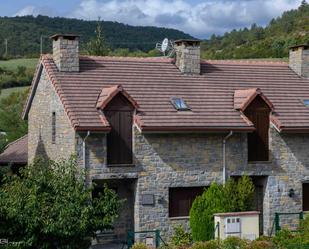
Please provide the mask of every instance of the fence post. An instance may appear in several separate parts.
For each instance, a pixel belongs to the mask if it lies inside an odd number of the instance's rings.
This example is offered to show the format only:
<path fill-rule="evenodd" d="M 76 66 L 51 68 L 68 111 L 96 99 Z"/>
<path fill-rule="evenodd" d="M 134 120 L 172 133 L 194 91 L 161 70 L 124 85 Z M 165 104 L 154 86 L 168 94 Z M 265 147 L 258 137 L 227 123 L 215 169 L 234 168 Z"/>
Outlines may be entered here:
<path fill-rule="evenodd" d="M 128 231 L 127 239 L 127 243 L 128 249 L 129 249 L 133 246 L 134 240 L 134 232 L 130 231 Z"/>
<path fill-rule="evenodd" d="M 299 217 L 300 220 L 303 220 L 304 218 L 304 213 L 302 212 L 300 212 Z"/>
<path fill-rule="evenodd" d="M 275 233 L 276 233 L 281 230 L 280 226 L 280 222 L 279 213 L 275 213 Z"/>
<path fill-rule="evenodd" d="M 155 234 L 156 240 L 155 238 L 156 248 L 159 248 L 160 244 L 160 231 L 159 230 L 155 230 Z"/>

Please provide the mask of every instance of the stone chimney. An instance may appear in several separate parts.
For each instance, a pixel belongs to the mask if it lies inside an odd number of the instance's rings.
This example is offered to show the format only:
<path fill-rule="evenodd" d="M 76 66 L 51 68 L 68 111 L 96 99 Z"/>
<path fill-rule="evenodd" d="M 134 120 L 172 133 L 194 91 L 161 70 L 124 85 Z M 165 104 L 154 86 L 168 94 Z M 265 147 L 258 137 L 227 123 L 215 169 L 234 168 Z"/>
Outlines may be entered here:
<path fill-rule="evenodd" d="M 302 77 L 309 78 L 309 45 L 300 45 L 296 46 L 290 47 L 289 56 L 289 67 L 300 76 Z"/>
<path fill-rule="evenodd" d="M 51 36 L 52 41 L 53 39 L 53 59 L 59 71 L 64 72 L 78 72 L 79 70 L 79 37 L 78 35 L 70 34 L 58 34 Z"/>
<path fill-rule="evenodd" d="M 179 40 L 175 41 L 176 59 L 176 65 L 183 74 L 200 74 L 200 40 L 195 40 L 181 39 L 183 40 Z"/>

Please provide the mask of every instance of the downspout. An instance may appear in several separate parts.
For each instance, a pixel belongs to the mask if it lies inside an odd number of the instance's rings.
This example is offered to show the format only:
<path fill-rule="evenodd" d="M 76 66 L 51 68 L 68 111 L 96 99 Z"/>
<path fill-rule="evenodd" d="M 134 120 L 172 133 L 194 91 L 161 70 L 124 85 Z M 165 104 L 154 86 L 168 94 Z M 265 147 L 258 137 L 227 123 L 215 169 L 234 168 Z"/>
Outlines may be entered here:
<path fill-rule="evenodd" d="M 227 183 L 226 182 L 226 141 L 233 135 L 233 131 L 230 131 L 228 135 L 227 136 L 223 138 L 223 152 L 222 150 L 223 158 L 223 169 L 222 173 L 223 179 L 223 184 Z"/>
<path fill-rule="evenodd" d="M 90 134 L 90 131 L 87 131 L 87 135 L 83 138 L 83 168 L 86 169 L 86 141 Z"/>

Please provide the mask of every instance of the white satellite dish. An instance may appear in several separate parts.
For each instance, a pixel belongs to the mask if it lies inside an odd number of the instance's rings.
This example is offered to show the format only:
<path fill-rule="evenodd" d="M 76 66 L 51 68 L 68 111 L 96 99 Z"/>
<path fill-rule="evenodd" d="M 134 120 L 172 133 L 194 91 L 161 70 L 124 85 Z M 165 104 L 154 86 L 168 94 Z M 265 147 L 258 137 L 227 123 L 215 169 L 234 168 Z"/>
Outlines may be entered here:
<path fill-rule="evenodd" d="M 169 43 L 169 42 L 168 38 L 165 38 L 162 43 L 161 46 L 161 51 L 165 53 L 168 47 Z"/>
<path fill-rule="evenodd" d="M 157 43 L 156 45 L 156 49 L 163 53 L 164 57 L 165 56 L 171 57 L 174 54 L 175 50 L 173 44 L 173 42 L 167 38 L 166 38 L 161 42 L 163 43 Z"/>

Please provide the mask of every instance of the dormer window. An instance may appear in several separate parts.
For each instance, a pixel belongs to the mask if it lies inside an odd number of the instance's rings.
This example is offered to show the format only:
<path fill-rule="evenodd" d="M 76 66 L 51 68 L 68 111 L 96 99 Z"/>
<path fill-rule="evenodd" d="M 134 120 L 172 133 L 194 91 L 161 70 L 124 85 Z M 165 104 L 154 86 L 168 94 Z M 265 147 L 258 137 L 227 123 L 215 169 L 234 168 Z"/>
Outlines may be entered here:
<path fill-rule="evenodd" d="M 176 110 L 181 111 L 186 111 L 190 110 L 190 109 L 183 99 L 178 97 L 173 97 L 172 99 L 171 97 L 171 102 L 175 108 Z"/>
<path fill-rule="evenodd" d="M 138 109 L 138 106 L 134 99 L 123 89 L 121 85 L 117 85 L 112 87 L 107 88 L 103 88 L 98 98 L 96 108 L 102 111 L 111 129 L 111 130 L 107 135 L 107 164 L 111 166 L 112 165 L 129 165 L 133 164 L 132 137 L 132 133 L 133 117 L 134 111 Z"/>
<path fill-rule="evenodd" d="M 244 114 L 251 122 L 255 129 L 253 132 L 249 133 L 247 138 L 248 146 L 248 162 L 263 161 L 269 161 L 269 130 L 270 114 L 273 109 L 273 105 L 272 104 L 261 91 L 260 89 L 256 88 L 250 88 L 252 89 L 236 90 L 234 94 L 234 108 Z"/>

